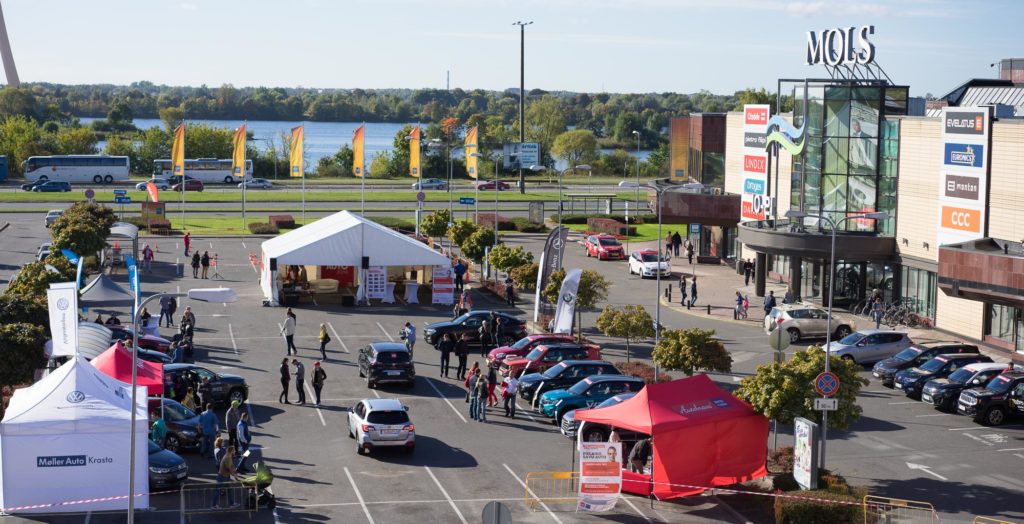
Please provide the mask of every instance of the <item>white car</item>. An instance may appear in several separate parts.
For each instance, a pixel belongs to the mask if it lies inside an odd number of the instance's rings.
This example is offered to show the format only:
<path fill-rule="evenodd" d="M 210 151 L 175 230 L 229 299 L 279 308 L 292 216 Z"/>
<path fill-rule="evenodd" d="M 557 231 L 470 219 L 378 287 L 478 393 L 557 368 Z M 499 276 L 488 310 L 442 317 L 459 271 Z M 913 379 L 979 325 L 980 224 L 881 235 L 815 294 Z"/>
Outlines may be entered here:
<path fill-rule="evenodd" d="M 57 209 L 59 210 L 52 210 L 48 211 L 45 220 L 45 227 L 49 228 L 63 213 L 63 210 Z"/>
<path fill-rule="evenodd" d="M 247 189 L 269 189 L 273 187 L 272 181 L 266 179 L 260 178 L 253 178 L 249 180 L 238 184 L 238 188 L 240 189 L 244 187 Z"/>
<path fill-rule="evenodd" d="M 357 403 L 347 414 L 348 435 L 357 441 L 357 454 L 362 454 L 364 450 L 368 453 L 376 448 L 385 447 L 402 447 L 408 453 L 413 453 L 415 446 L 415 427 L 408 414 L 408 408 L 396 399 L 364 399 Z"/>
<path fill-rule="evenodd" d="M 671 276 L 671 271 L 670 262 L 662 256 L 660 263 L 658 260 L 659 256 L 657 250 L 650 249 L 634 251 L 629 258 L 629 273 L 640 275 L 641 278 L 658 276 L 659 271 L 662 276 Z"/>
<path fill-rule="evenodd" d="M 162 178 L 154 178 L 150 180 L 145 182 L 141 182 L 136 185 L 136 190 L 143 191 L 147 190 L 147 186 L 151 181 L 156 186 L 158 190 L 169 190 L 171 186 L 170 182 L 166 179 Z"/>

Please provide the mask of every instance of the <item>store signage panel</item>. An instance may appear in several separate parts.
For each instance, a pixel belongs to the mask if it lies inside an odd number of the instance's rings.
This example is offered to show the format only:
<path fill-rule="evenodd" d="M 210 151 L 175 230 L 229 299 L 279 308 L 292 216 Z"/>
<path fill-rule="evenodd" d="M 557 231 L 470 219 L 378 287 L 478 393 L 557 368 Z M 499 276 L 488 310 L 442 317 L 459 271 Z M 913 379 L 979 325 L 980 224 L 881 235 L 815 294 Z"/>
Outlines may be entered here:
<path fill-rule="evenodd" d="M 941 116 L 942 128 L 942 160 L 940 177 L 937 241 L 940 246 L 977 239 L 987 235 L 987 186 L 989 175 L 988 147 L 991 129 L 991 108 L 948 108 L 944 108 Z"/>
<path fill-rule="evenodd" d="M 947 134 L 953 134 L 974 135 L 978 136 L 987 135 L 985 121 L 986 112 L 982 111 L 946 111 L 943 116 L 944 126 L 944 132 Z"/>
<path fill-rule="evenodd" d="M 985 146 L 980 144 L 946 143 L 944 146 L 944 164 L 954 166 L 963 166 L 977 168 L 984 168 L 984 158 Z"/>
<path fill-rule="evenodd" d="M 975 201 L 979 200 L 979 193 L 980 181 L 978 177 L 966 176 L 962 176 L 947 174 L 945 176 L 945 197 L 957 198 Z"/>
<path fill-rule="evenodd" d="M 744 106 L 744 142 L 742 176 L 744 180 L 741 201 L 741 221 L 762 220 L 769 218 L 773 215 L 771 204 L 773 200 L 767 196 L 768 176 L 768 154 L 765 149 L 767 128 L 771 113 L 770 106 L 765 104 L 749 104 Z"/>
<path fill-rule="evenodd" d="M 767 143 L 767 137 L 762 133 L 744 133 L 744 148 L 751 148 L 764 149 Z"/>

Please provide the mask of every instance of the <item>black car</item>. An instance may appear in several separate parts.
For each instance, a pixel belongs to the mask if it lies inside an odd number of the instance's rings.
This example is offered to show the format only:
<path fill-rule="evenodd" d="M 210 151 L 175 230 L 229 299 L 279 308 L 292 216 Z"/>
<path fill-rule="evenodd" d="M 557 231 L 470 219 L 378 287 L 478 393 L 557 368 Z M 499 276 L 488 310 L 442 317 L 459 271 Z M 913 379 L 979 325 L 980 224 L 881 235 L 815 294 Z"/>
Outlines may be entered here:
<path fill-rule="evenodd" d="M 188 479 L 188 467 L 184 459 L 172 451 L 161 448 L 150 440 L 147 440 L 149 457 L 149 485 L 151 490 L 170 488 L 176 487 Z"/>
<path fill-rule="evenodd" d="M 891 357 L 876 363 L 872 371 L 873 376 L 880 379 L 883 386 L 893 388 L 894 384 L 893 379 L 898 371 L 921 365 L 940 354 L 967 353 L 979 353 L 977 346 L 955 342 L 936 342 L 924 344 L 915 344 Z"/>
<path fill-rule="evenodd" d="M 372 388 L 383 383 L 401 383 L 409 387 L 414 387 L 416 374 L 413 362 L 408 350 L 404 344 L 392 342 L 376 342 L 360 349 L 358 356 L 358 368 L 360 377 L 365 377 L 367 387 Z"/>
<path fill-rule="evenodd" d="M 48 181 L 45 179 L 40 179 L 30 183 L 23 184 L 19 187 L 24 191 L 28 191 L 31 192 L 36 187 L 43 184 Z"/>
<path fill-rule="evenodd" d="M 523 375 L 519 379 L 518 391 L 520 398 L 531 404 L 543 393 L 555 389 L 564 389 L 570 387 L 580 380 L 593 375 L 606 374 L 617 374 L 621 373 L 614 365 L 606 361 L 582 360 L 565 360 L 540 373 L 531 373 Z"/>
<path fill-rule="evenodd" d="M 961 393 L 965 388 L 979 387 L 986 384 L 992 379 L 1006 370 L 1006 365 L 999 363 L 977 363 L 965 366 L 945 378 L 933 379 L 925 383 L 921 393 L 921 401 L 944 411 L 955 410 L 955 404 Z"/>
<path fill-rule="evenodd" d="M 427 325 L 424 330 L 424 340 L 429 344 L 436 346 L 445 333 L 450 333 L 456 340 L 464 334 L 468 334 L 469 342 L 479 342 L 479 329 L 483 322 L 492 318 L 492 314 L 503 319 L 501 332 L 499 336 L 498 345 L 510 345 L 526 335 L 526 326 L 525 322 L 509 314 L 501 312 L 494 312 L 487 310 L 475 310 L 464 314 L 450 321 L 439 322 Z"/>
<path fill-rule="evenodd" d="M 986 425 L 997 426 L 1003 423 L 1008 416 L 1024 416 L 1024 371 L 1006 371 L 995 377 L 983 388 L 973 388 L 964 390 L 960 395 L 957 405 L 958 413 L 973 417 L 975 421 Z"/>
<path fill-rule="evenodd" d="M 908 397 L 916 397 L 920 394 L 924 384 L 930 380 L 946 377 L 957 370 L 967 365 L 975 363 L 985 363 L 992 362 L 991 358 L 978 354 L 965 353 L 961 354 L 945 354 L 937 356 L 920 366 L 899 371 L 894 377 L 894 388 L 902 390 Z"/>
<path fill-rule="evenodd" d="M 195 387 L 197 392 L 203 378 L 208 378 L 211 386 L 213 402 L 217 404 L 228 404 L 232 401 L 244 402 L 248 395 L 248 387 L 243 377 L 231 374 L 219 374 L 193 364 L 179 363 L 163 366 L 165 390 L 169 390 L 179 383 L 179 377 L 181 384 L 185 387 Z M 175 389 L 176 397 L 184 396 L 184 391 L 179 392 Z"/>
<path fill-rule="evenodd" d="M 581 439 L 587 442 L 598 442 L 607 441 L 612 429 L 605 424 L 582 423 L 584 428 L 584 433 Z M 581 410 L 572 410 L 563 415 L 560 431 L 566 438 L 575 439 L 580 424 L 575 420 L 575 413 Z M 636 393 L 631 392 L 617 395 L 606 400 L 594 408 L 594 409 L 612 406 L 620 403 L 633 397 Z M 638 440 L 633 432 L 624 432 L 620 429 L 620 438 L 623 440 Z"/>
<path fill-rule="evenodd" d="M 164 444 L 164 448 L 176 453 L 189 449 L 196 449 L 200 446 L 201 437 L 199 433 L 200 422 L 198 414 L 176 401 L 168 398 L 150 397 L 148 401 L 148 409 L 151 420 L 154 414 L 160 414 L 167 427 L 167 436 Z M 161 410 L 161 400 L 163 405 Z"/>

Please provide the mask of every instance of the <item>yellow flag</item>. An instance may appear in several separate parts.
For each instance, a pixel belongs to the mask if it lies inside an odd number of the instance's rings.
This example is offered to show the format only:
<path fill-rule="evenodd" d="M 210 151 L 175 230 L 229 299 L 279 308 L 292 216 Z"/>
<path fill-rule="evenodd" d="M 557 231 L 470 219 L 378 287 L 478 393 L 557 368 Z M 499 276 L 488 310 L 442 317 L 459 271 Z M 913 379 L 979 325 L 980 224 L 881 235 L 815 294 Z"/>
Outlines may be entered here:
<path fill-rule="evenodd" d="M 357 177 L 363 178 L 365 174 L 364 169 L 365 165 L 364 154 L 364 141 L 365 125 L 361 125 L 358 129 L 355 130 L 352 143 L 353 143 L 354 158 L 352 170 L 353 175 Z"/>
<path fill-rule="evenodd" d="M 304 158 L 303 154 L 304 126 L 300 125 L 292 129 L 292 136 L 290 152 L 290 177 L 304 177 Z"/>
<path fill-rule="evenodd" d="M 420 170 L 420 127 L 416 126 L 410 134 L 409 144 L 410 164 L 410 175 L 413 177 L 419 178 L 421 173 Z"/>
<path fill-rule="evenodd" d="M 466 166 L 467 172 L 471 178 L 476 179 L 478 178 L 478 171 L 477 167 L 478 163 L 478 157 L 471 156 L 478 151 L 478 127 L 476 126 L 468 130 L 465 137 L 465 145 L 464 149 L 466 160 Z"/>
<path fill-rule="evenodd" d="M 238 177 L 244 181 L 246 176 L 245 166 L 246 160 L 245 155 L 246 133 L 246 125 L 242 124 L 235 132 L 232 141 L 233 145 L 232 166 L 232 177 Z"/>
<path fill-rule="evenodd" d="M 183 121 L 174 131 L 174 139 L 172 145 L 172 152 L 171 156 L 172 166 L 172 175 L 177 176 L 184 176 L 185 171 L 184 156 L 184 141 L 185 125 Z"/>

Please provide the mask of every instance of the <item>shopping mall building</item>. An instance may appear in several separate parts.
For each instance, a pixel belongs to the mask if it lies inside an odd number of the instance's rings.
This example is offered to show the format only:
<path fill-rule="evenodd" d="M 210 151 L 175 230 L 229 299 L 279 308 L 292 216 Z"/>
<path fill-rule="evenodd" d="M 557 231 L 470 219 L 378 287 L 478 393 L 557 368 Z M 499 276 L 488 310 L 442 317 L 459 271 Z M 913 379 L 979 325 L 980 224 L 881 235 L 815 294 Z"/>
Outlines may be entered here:
<path fill-rule="evenodd" d="M 825 302 L 830 287 L 828 262 L 832 252 L 830 220 L 836 224 L 834 305 L 854 309 L 881 293 L 886 303 L 901 300 L 940 330 L 1005 349 L 1015 357 L 1024 360 L 1024 85 L 1024 60 L 1003 60 L 999 79 L 971 80 L 939 100 L 909 98 L 909 87 L 893 83 L 875 63 L 855 63 L 869 53 L 850 48 L 847 64 L 836 64 L 836 55 L 819 78 L 778 80 L 781 94 L 793 96 L 792 111 L 773 116 L 767 104 L 724 115 L 724 197 L 740 197 L 739 226 L 706 231 L 724 260 L 756 260 L 757 293 L 762 296 L 766 280 L 788 283 L 792 293 L 806 301 Z M 875 221 L 864 214 L 885 212 L 889 218 Z"/>

